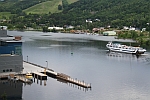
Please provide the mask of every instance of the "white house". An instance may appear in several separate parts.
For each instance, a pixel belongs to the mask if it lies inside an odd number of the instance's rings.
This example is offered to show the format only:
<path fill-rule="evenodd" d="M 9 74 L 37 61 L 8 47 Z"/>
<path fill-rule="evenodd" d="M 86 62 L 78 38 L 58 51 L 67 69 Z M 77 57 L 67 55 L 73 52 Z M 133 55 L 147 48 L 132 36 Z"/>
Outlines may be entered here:
<path fill-rule="evenodd" d="M 7 30 L 7 26 L 0 26 L 0 29 Z"/>
<path fill-rule="evenodd" d="M 67 29 L 73 29 L 75 27 L 73 26 L 69 25 L 71 26 L 67 26 Z"/>
<path fill-rule="evenodd" d="M 48 27 L 49 30 L 55 29 L 56 30 L 63 30 L 63 27 Z"/>
<path fill-rule="evenodd" d="M 122 28 L 125 30 L 129 30 L 129 27 L 125 26 Z"/>
<path fill-rule="evenodd" d="M 92 21 L 90 20 L 86 20 L 86 23 L 92 23 Z"/>
<path fill-rule="evenodd" d="M 134 27 L 130 27 L 129 30 L 133 30 L 134 32 L 135 28 Z"/>
<path fill-rule="evenodd" d="M 103 35 L 106 36 L 115 36 L 116 34 L 116 32 L 114 31 L 107 31 L 103 32 Z"/>

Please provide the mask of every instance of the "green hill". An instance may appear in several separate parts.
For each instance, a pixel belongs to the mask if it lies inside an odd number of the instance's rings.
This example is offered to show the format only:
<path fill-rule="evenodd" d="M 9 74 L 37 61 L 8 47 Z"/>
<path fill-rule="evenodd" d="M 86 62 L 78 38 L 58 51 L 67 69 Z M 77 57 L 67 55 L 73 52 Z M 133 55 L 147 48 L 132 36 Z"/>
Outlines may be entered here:
<path fill-rule="evenodd" d="M 53 13 L 57 13 L 62 11 L 60 10 L 58 10 L 58 6 L 59 4 L 62 5 L 62 0 L 51 0 L 53 1 L 49 1 L 43 2 L 41 3 L 31 7 L 24 10 L 26 13 L 41 14 L 45 14 L 50 12 Z M 78 0 L 67 0 L 69 4 L 70 4 L 77 1 Z"/>
<path fill-rule="evenodd" d="M 5 1 L 0 1 L 0 12 L 10 12 L 14 14 L 19 13 L 22 11 L 25 11 L 27 13 L 42 14 L 49 13 L 49 12 L 54 13 L 62 12 L 58 10 L 58 5 L 61 4 L 62 6 L 62 0 L 39 0 L 41 1 L 37 0 L 3 0 Z M 75 2 L 79 0 L 67 0 L 68 4 L 74 3 Z"/>
<path fill-rule="evenodd" d="M 148 0 L 66 0 L 41 0 L 40 2 L 36 0 L 5 0 L 4 2 L 0 2 L 0 10 L 1 12 L 5 11 L 17 14 L 17 16 L 11 18 L 11 20 L 14 24 L 19 25 L 17 24 L 21 23 L 27 26 L 33 27 L 39 26 L 37 25 L 54 26 L 52 25 L 61 26 L 68 25 L 77 26 L 83 29 L 83 28 L 87 29 L 87 28 L 91 30 L 94 27 L 105 27 L 110 26 L 114 28 L 120 28 L 124 26 L 132 26 L 140 29 L 145 27 L 150 29 L 150 24 L 149 26 L 150 20 L 150 1 Z M 22 12 L 22 10 L 27 13 L 32 13 L 32 15 L 27 15 Z M 92 21 L 92 23 L 86 23 L 86 19 Z M 58 5 L 60 5 L 60 8 L 64 8 L 58 10 Z M 41 15 L 33 15 L 36 14 L 43 14 L 43 16 Z M 51 14 L 47 13 L 51 12 Z"/>
<path fill-rule="evenodd" d="M 85 24 L 85 20 L 88 19 L 92 20 L 93 22 L 90 26 L 88 22 L 88 25 L 91 27 L 97 26 L 98 27 L 111 25 L 113 27 L 130 26 L 139 27 L 137 28 L 148 27 L 146 26 L 147 24 L 145 23 L 150 23 L 150 1 L 148 0 L 79 0 L 79 1 L 74 3 L 74 4 L 69 5 L 69 7 L 59 14 L 54 14 L 50 17 L 56 21 L 53 23 L 58 23 L 56 19 L 60 19 L 59 22 L 60 23 L 74 25 L 83 25 L 87 24 L 86 22 Z M 95 19 L 99 19 L 101 21 L 97 22 L 94 22 Z M 58 17 L 61 15 L 61 18 Z"/>
<path fill-rule="evenodd" d="M 51 12 L 51 13 L 60 12 L 59 10 L 58 12 L 58 5 L 61 4 L 61 0 L 54 0 L 52 1 L 47 1 L 36 5 L 24 10 L 26 13 L 39 14 L 41 14 Z"/>
<path fill-rule="evenodd" d="M 4 1 L 0 1 L 0 11 L 3 12 L 12 12 L 18 10 L 23 10 L 35 5 L 46 1 L 50 1 L 48 0 L 39 0 L 41 1 L 35 0 L 2 0 Z"/>

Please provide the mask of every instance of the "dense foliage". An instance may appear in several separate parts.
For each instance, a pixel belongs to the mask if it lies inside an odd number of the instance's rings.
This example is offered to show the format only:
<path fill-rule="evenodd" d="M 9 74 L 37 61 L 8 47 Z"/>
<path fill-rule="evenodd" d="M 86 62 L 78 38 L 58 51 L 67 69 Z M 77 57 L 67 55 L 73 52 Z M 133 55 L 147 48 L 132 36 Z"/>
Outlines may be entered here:
<path fill-rule="evenodd" d="M 126 39 L 131 39 L 136 41 L 140 44 L 138 45 L 142 45 L 144 47 L 149 47 L 150 49 L 149 45 L 150 47 L 150 33 L 148 32 L 143 32 L 129 31 L 122 31 L 119 33 L 118 34 L 117 38 L 121 39 L 119 38 Z"/>
<path fill-rule="evenodd" d="M 7 23 L 7 24 L 11 25 L 18 26 L 21 24 L 26 27 L 29 27 L 38 28 L 44 25 L 45 26 L 59 26 L 70 25 L 75 26 L 81 29 L 88 29 L 92 30 L 95 27 L 105 27 L 110 26 L 114 28 L 120 28 L 120 29 L 124 26 L 132 26 L 140 29 L 145 28 L 150 31 L 150 25 L 149 27 L 150 19 L 150 5 L 150 1 L 148 0 L 80 0 L 76 2 L 69 5 L 67 1 L 68 0 L 62 0 L 62 6 L 61 4 L 56 7 L 60 10 L 64 9 L 62 10 L 64 11 L 60 13 L 56 13 L 50 14 L 52 13 L 40 15 L 34 14 L 28 14 L 30 15 L 25 14 L 22 10 L 32 6 L 41 2 L 48 1 L 46 0 L 41 0 L 40 2 L 36 0 L 5 0 L 2 2 L 1 0 L 0 5 L 1 6 L 0 11 L 8 11 L 12 13 L 16 13 L 18 15 L 12 16 L 10 18 L 11 22 Z M 88 20 L 92 21 L 92 23 L 89 23 L 85 21 Z"/>
<path fill-rule="evenodd" d="M 150 1 L 146 0 L 81 0 L 77 2 L 68 6 L 68 8 L 64 10 L 61 14 L 54 14 L 50 17 L 52 18 L 57 21 L 53 23 L 59 23 L 57 22 L 64 24 L 65 21 L 65 24 L 77 25 L 81 25 L 86 24 L 85 21 L 87 19 L 91 19 L 93 22 L 92 26 L 106 26 L 110 25 L 115 28 L 125 26 L 132 26 L 140 28 L 147 27 L 147 24 L 145 24 L 150 22 L 150 5 Z M 101 21 L 99 22 L 95 21 L 95 19 L 99 19 Z M 60 20 L 56 20 L 60 16 L 61 16 Z"/>
<path fill-rule="evenodd" d="M 68 7 L 68 5 L 69 5 L 67 0 L 62 0 L 62 4 L 64 9 Z"/>

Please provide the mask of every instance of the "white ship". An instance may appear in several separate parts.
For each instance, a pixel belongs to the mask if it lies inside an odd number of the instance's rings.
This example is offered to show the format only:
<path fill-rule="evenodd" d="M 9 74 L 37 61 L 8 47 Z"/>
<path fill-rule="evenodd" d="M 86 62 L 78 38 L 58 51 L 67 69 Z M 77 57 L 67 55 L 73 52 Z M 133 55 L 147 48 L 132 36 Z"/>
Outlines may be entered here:
<path fill-rule="evenodd" d="M 109 43 L 105 46 L 111 51 L 116 52 L 126 53 L 135 54 L 144 54 L 146 51 L 147 50 L 140 47 L 136 47 L 130 46 L 122 45 L 118 43 L 107 42 Z"/>

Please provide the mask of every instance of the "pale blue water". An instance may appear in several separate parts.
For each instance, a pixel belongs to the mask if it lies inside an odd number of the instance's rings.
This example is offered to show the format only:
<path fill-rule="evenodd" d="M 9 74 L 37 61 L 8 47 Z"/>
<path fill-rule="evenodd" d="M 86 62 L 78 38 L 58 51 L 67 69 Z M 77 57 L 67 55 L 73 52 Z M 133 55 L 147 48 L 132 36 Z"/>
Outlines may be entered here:
<path fill-rule="evenodd" d="M 22 96 L 23 100 L 149 100 L 150 98 L 150 51 L 146 52 L 146 54 L 141 56 L 137 58 L 136 56 L 127 54 L 122 54 L 118 57 L 117 54 L 110 56 L 105 46 L 107 42 L 107 41 L 111 41 L 114 37 L 93 36 L 82 34 L 71 34 L 53 33 L 31 32 L 22 32 L 10 31 L 7 33 L 14 35 L 21 35 L 24 41 L 23 46 L 23 52 L 24 60 L 27 60 L 28 55 L 28 61 L 44 66 L 47 65 L 46 61 L 48 61 L 48 67 L 56 71 L 57 72 L 64 73 L 72 77 L 72 78 L 76 78 L 80 80 L 83 80 L 88 83 L 91 83 L 92 89 L 87 91 L 77 86 L 60 82 L 52 78 L 48 78 L 47 82 L 45 87 L 43 81 L 41 86 L 39 80 L 38 85 L 36 79 L 34 84 L 28 85 L 23 84 L 22 89 Z M 101 40 L 105 40 L 106 42 L 102 42 Z"/>

